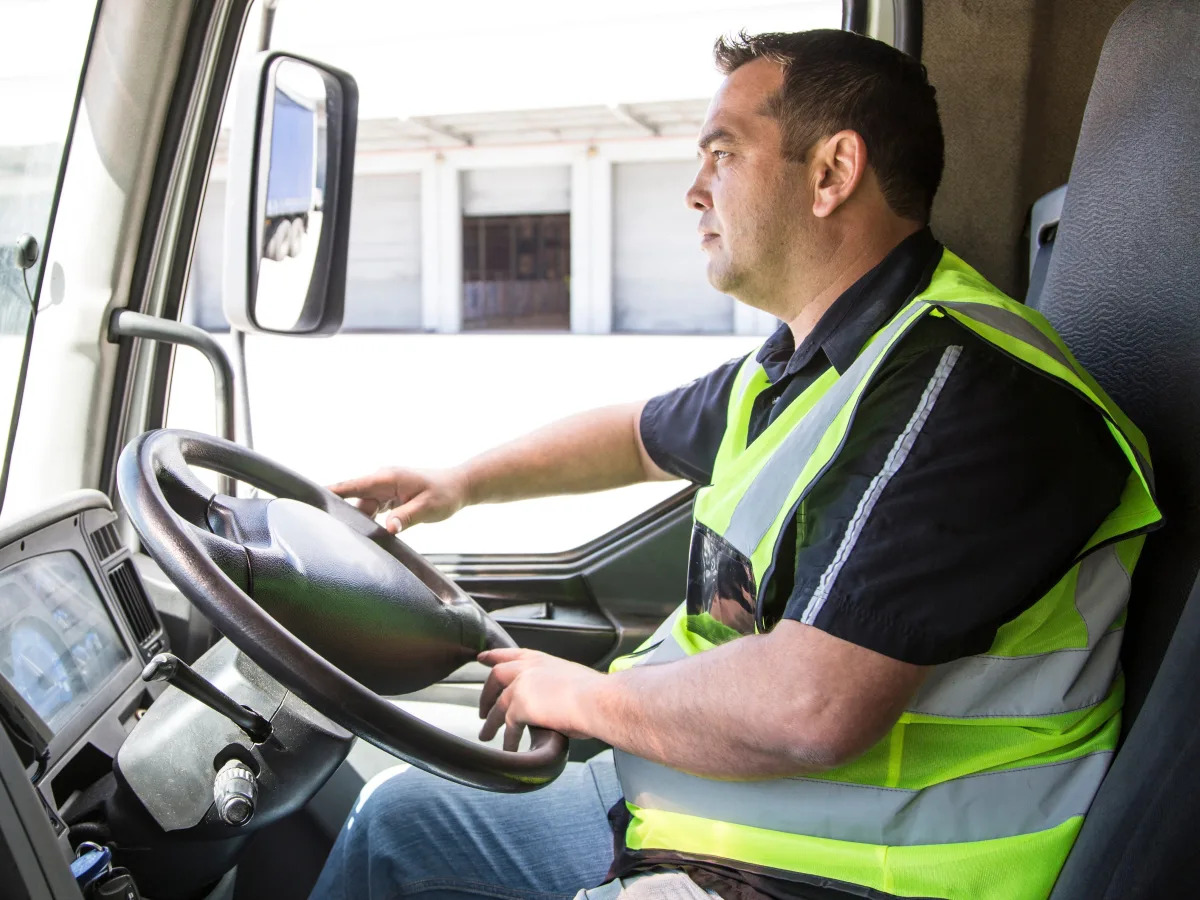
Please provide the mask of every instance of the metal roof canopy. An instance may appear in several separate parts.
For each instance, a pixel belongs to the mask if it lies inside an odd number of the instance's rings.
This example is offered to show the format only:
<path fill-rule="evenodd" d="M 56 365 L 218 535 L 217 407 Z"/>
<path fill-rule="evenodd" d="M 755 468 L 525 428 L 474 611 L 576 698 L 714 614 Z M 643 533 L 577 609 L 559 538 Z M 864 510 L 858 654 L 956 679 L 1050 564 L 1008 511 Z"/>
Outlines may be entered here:
<path fill-rule="evenodd" d="M 359 122 L 357 142 L 359 152 L 419 151 L 470 146 L 597 141 L 661 137 L 694 137 L 702 124 L 709 101 L 705 99 L 506 111 L 445 114 L 398 119 L 366 119 Z"/>
<path fill-rule="evenodd" d="M 375 118 L 358 120 L 356 153 L 414 153 L 469 147 L 650 139 L 657 137 L 696 138 L 710 102 L 706 99 L 696 99 L 622 104 L 432 115 L 407 118 Z M 227 164 L 229 129 L 222 128 L 214 155 L 214 169 L 219 171 Z M 5 163 L 4 148 L 0 148 L 0 175 Z"/>

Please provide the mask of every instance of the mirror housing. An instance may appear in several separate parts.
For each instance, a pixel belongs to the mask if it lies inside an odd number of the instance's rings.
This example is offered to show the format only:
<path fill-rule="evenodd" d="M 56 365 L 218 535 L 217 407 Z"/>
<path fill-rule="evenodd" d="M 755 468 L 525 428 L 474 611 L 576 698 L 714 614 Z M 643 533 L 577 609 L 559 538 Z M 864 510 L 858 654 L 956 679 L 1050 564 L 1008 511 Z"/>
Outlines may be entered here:
<path fill-rule="evenodd" d="M 358 107 L 358 85 L 348 72 L 283 51 L 273 50 L 256 55 L 238 85 L 229 156 L 223 279 L 223 310 L 233 328 L 248 332 L 309 336 L 330 336 L 339 330 L 343 318 Z M 273 308 L 258 304 L 264 281 L 272 293 Z M 296 185 L 311 173 L 311 189 Z"/>

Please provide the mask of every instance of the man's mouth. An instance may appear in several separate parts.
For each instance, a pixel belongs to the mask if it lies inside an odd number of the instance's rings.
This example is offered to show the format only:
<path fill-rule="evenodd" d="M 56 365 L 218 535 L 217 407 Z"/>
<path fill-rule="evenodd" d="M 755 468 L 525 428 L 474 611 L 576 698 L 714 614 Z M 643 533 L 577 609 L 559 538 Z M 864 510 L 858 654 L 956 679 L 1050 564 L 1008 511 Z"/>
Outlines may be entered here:
<path fill-rule="evenodd" d="M 701 232 L 700 242 L 702 247 L 710 243 L 713 242 L 719 238 L 719 234 L 712 232 Z"/>

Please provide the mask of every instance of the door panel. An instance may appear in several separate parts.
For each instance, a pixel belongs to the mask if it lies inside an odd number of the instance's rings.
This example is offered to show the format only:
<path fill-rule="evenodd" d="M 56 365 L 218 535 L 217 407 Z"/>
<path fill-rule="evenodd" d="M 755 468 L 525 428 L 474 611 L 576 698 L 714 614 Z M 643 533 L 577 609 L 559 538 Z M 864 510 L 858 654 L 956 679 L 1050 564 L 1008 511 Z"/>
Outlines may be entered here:
<path fill-rule="evenodd" d="M 573 552 L 542 556 L 436 557 L 432 560 L 499 620 L 519 644 L 592 666 L 603 667 L 616 656 L 629 651 L 646 639 L 683 599 L 694 490 L 688 488 L 615 531 Z"/>

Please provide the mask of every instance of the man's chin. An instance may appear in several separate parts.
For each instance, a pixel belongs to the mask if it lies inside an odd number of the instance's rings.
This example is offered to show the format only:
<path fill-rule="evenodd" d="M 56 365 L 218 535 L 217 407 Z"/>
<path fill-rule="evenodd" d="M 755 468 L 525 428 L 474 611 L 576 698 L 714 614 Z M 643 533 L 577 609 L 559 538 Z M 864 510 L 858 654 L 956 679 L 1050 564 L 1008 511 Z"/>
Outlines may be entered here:
<path fill-rule="evenodd" d="M 727 294 L 733 294 L 741 280 L 729 268 L 714 261 L 710 261 L 706 271 L 707 279 L 712 287 L 719 292 Z"/>

